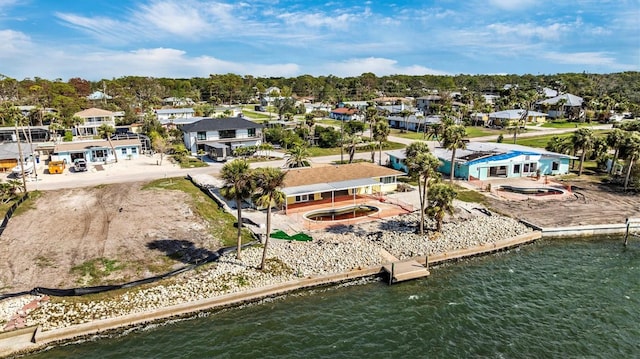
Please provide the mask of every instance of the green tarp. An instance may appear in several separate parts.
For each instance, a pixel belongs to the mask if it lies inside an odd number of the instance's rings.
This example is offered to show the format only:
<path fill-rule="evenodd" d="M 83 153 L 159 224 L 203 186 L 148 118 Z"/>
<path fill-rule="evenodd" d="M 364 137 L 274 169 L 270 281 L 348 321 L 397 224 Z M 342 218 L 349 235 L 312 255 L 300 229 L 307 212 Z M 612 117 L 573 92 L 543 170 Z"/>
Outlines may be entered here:
<path fill-rule="evenodd" d="M 279 230 L 277 230 L 270 235 L 271 238 L 281 239 L 288 240 L 307 241 L 311 241 L 313 238 L 303 233 L 298 233 L 294 235 L 290 236 L 283 231 Z"/>

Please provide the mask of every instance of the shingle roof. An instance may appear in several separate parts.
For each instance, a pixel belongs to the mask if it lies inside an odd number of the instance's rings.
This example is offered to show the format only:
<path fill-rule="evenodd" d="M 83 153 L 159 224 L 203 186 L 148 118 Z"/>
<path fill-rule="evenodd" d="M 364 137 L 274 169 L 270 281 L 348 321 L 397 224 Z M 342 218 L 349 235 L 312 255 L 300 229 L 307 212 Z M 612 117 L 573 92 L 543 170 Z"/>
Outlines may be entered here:
<path fill-rule="evenodd" d="M 54 153 L 70 151 L 79 151 L 88 149 L 92 147 L 105 148 L 110 148 L 109 142 L 106 140 L 97 140 L 95 141 L 86 141 L 64 142 L 55 145 Z M 138 139 L 128 139 L 126 140 L 113 140 L 111 141 L 115 149 L 116 148 L 126 146 L 141 146 L 141 141 Z"/>
<path fill-rule="evenodd" d="M 305 168 L 290 169 L 286 173 L 284 184 L 284 188 L 324 183 L 332 183 L 344 181 L 391 176 L 401 176 L 406 174 L 396 170 L 366 162 L 359 162 L 350 164 Z"/>
<path fill-rule="evenodd" d="M 155 113 L 158 114 L 163 114 L 182 113 L 193 113 L 195 112 L 193 108 L 175 108 L 171 109 L 161 109 L 155 110 Z"/>
<path fill-rule="evenodd" d="M 582 106 L 583 101 L 585 101 L 581 97 L 566 93 L 568 94 L 563 94 L 552 98 L 541 101 L 538 103 L 545 104 L 554 105 L 558 103 L 559 101 L 564 99 L 566 102 L 565 101 L 565 106 L 569 106 L 573 107 Z"/>
<path fill-rule="evenodd" d="M 521 109 L 512 109 L 490 113 L 489 117 L 493 118 L 506 119 L 519 119 L 522 115 L 525 110 Z M 533 111 L 529 111 L 527 115 L 529 117 L 535 117 L 548 116 L 547 114 L 539 112 Z"/>
<path fill-rule="evenodd" d="M 212 131 L 253 128 L 262 128 L 262 125 L 246 119 L 238 117 L 232 117 L 228 118 L 205 118 L 199 121 L 190 124 L 186 124 L 181 128 L 185 132 L 193 132 Z"/>
<path fill-rule="evenodd" d="M 111 117 L 114 115 L 113 112 L 101 109 L 95 108 L 90 108 L 76 113 L 73 115 L 84 118 L 97 117 Z"/>
<path fill-rule="evenodd" d="M 332 113 L 341 114 L 352 115 L 357 113 L 359 111 L 356 109 L 346 108 L 342 107 L 344 108 L 337 108 L 331 111 Z"/>

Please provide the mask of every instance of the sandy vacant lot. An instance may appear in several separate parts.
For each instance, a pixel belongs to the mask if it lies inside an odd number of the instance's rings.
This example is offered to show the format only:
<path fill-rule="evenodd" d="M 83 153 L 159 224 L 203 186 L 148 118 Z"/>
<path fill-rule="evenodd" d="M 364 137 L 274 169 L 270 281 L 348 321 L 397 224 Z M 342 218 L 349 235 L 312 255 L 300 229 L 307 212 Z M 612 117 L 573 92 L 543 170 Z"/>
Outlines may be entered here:
<path fill-rule="evenodd" d="M 546 200 L 532 199 L 516 201 L 509 201 L 493 199 L 489 199 L 489 206 L 501 213 L 525 220 L 542 227 L 558 227 L 594 224 L 624 223 L 627 217 L 640 217 L 640 196 L 636 193 L 630 192 L 626 193 L 618 189 L 591 182 L 575 182 L 571 184 L 577 187 L 574 191 L 575 195 L 569 197 L 565 200 Z"/>
<path fill-rule="evenodd" d="M 158 189 L 141 190 L 142 182 L 135 182 L 82 188 L 45 191 L 36 202 L 33 209 L 12 218 L 0 241 L 0 293 L 28 290 L 38 286 L 58 288 L 65 288 L 96 284 L 87 282 L 81 271 L 70 269 L 79 265 L 91 271 L 91 260 L 104 258 L 108 261 L 94 261 L 96 270 L 102 270 L 108 265 L 122 267 L 103 279 L 107 282 L 121 283 L 150 276 L 185 264 L 168 258 L 167 254 L 186 247 L 193 254 L 197 248 L 218 249 L 218 243 L 209 234 L 206 223 L 192 212 L 188 203 L 190 199 L 184 192 Z"/>

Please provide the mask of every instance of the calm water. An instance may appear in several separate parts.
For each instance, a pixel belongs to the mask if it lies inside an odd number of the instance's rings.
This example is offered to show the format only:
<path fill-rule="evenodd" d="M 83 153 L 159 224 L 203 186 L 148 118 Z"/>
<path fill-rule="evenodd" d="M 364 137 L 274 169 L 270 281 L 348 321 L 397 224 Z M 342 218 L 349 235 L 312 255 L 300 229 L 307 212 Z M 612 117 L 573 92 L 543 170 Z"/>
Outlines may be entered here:
<path fill-rule="evenodd" d="M 640 240 L 634 239 L 625 250 L 621 240 L 602 239 L 596 241 L 568 240 L 544 241 L 508 252 L 433 268 L 431 278 L 390 286 L 375 280 L 307 292 L 185 320 L 147 327 L 118 336 L 63 346 L 30 356 L 34 358 L 249 358 L 275 357 L 288 358 L 393 358 L 417 357 L 562 358 L 573 357 L 640 358 Z"/>

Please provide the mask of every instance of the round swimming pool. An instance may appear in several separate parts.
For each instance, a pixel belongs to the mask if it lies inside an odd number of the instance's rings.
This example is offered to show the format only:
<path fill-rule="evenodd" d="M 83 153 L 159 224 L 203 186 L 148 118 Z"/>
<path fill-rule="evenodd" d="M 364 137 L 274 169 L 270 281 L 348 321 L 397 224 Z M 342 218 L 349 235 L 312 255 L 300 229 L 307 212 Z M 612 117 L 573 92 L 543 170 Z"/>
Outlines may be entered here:
<path fill-rule="evenodd" d="M 368 205 L 356 205 L 347 207 L 328 209 L 323 209 L 309 212 L 304 215 L 304 218 L 313 221 L 338 221 L 352 219 L 372 215 L 377 213 L 381 210 L 377 207 Z"/>

